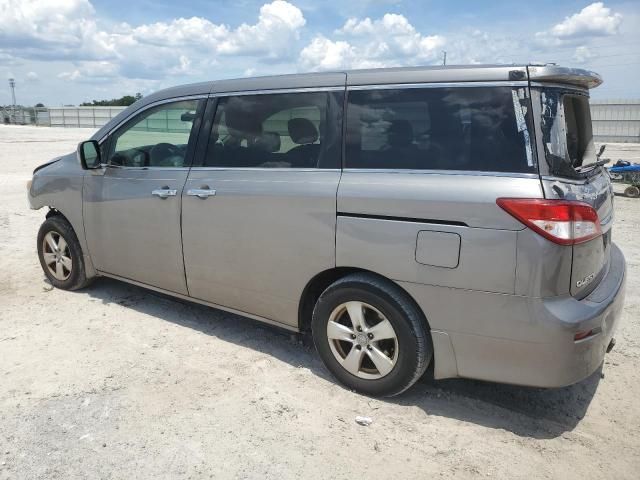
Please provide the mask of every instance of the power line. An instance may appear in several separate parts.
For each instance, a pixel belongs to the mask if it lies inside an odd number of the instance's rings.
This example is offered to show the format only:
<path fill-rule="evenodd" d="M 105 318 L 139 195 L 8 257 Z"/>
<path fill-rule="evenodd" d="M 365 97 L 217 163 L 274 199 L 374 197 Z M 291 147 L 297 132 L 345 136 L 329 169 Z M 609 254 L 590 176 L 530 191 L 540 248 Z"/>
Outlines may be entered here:
<path fill-rule="evenodd" d="M 597 67 L 606 67 L 619 66 L 623 66 L 640 65 L 640 62 L 629 62 L 625 63 L 609 64 L 595 65 Z"/>
<path fill-rule="evenodd" d="M 597 61 L 603 59 L 611 58 L 615 57 L 630 56 L 638 57 L 638 53 L 634 52 L 632 53 L 625 53 L 605 55 L 600 55 L 596 54 L 585 60 L 588 62 L 592 62 Z M 575 55 L 571 57 L 563 56 L 565 57 L 550 57 L 555 61 L 561 61 L 559 62 L 568 61 L 575 61 Z"/>
<path fill-rule="evenodd" d="M 599 44 L 595 45 L 582 45 L 568 46 L 549 49 L 552 51 L 572 51 L 582 46 L 589 48 L 591 50 L 595 50 L 613 48 L 617 48 L 629 46 L 640 46 L 640 42 L 634 41 L 635 42 L 622 43 L 618 43 L 607 45 L 603 45 Z"/>

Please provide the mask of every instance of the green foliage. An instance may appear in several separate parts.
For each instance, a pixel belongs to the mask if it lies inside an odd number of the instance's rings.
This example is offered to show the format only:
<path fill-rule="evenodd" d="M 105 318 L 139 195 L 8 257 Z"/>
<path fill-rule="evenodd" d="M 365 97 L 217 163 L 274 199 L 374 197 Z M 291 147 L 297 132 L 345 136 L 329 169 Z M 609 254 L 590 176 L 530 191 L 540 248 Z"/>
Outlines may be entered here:
<path fill-rule="evenodd" d="M 127 95 L 120 98 L 108 100 L 94 100 L 91 102 L 85 102 L 80 104 L 80 106 L 128 106 L 132 104 L 136 101 L 142 98 L 141 93 L 136 93 L 135 96 Z"/>

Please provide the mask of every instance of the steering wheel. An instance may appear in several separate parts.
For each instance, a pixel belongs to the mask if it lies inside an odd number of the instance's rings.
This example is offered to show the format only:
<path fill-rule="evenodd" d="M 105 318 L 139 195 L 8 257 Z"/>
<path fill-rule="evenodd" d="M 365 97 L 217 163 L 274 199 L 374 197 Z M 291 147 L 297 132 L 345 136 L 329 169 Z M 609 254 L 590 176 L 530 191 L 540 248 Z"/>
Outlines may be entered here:
<path fill-rule="evenodd" d="M 173 157 L 179 156 L 177 157 L 183 158 L 182 153 L 179 148 L 172 144 L 168 143 L 158 143 L 152 147 L 149 153 L 150 158 L 149 161 L 150 166 L 170 166 L 166 163 Z"/>

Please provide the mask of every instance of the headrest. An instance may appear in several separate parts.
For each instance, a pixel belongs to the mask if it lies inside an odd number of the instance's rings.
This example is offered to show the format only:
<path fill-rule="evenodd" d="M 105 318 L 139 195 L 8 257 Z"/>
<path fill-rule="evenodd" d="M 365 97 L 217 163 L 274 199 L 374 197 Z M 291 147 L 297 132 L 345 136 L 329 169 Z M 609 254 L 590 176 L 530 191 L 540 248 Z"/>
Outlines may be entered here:
<path fill-rule="evenodd" d="M 410 145 L 414 141 L 412 124 L 407 120 L 396 120 L 391 122 L 391 124 L 387 130 L 388 141 L 389 145 L 397 147 L 406 146 Z"/>
<path fill-rule="evenodd" d="M 225 122 L 227 129 L 232 136 L 242 137 L 245 138 L 255 136 L 262 133 L 262 126 L 260 121 L 254 116 L 248 114 L 240 105 L 230 104 L 225 108 Z"/>
<path fill-rule="evenodd" d="M 309 120 L 305 118 L 293 118 L 288 121 L 288 129 L 289 135 L 293 142 L 297 144 L 311 144 L 316 142 L 319 136 L 318 131 L 313 123 Z"/>
<path fill-rule="evenodd" d="M 266 131 L 261 134 L 254 139 L 252 146 L 262 151 L 271 153 L 280 151 L 281 145 L 281 139 L 279 133 L 270 131 Z"/>

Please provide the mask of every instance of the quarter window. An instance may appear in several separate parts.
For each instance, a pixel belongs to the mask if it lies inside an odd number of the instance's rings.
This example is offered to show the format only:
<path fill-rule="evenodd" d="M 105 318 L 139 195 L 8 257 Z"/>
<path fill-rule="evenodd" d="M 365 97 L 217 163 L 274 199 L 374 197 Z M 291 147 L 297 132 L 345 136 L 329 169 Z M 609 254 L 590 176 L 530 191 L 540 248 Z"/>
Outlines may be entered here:
<path fill-rule="evenodd" d="M 198 100 L 190 100 L 160 105 L 143 112 L 130 123 L 114 134 L 111 143 L 111 151 L 108 162 L 112 165 L 131 167 L 185 167 L 185 159 L 189 140 L 196 115 Z"/>
<path fill-rule="evenodd" d="M 534 164 L 529 135 L 530 123 L 529 99 L 525 96 L 525 90 L 505 87 L 465 87 L 461 88 L 423 88 L 356 90 L 348 93 L 346 151 L 345 167 L 350 168 L 495 171 L 500 172 L 534 172 Z"/>
<path fill-rule="evenodd" d="M 249 95 L 223 97 L 219 99 L 213 127 L 204 166 L 236 168 L 317 168 L 323 154 L 323 147 L 326 127 L 328 96 L 323 92 L 305 93 Z"/>

